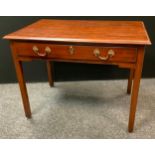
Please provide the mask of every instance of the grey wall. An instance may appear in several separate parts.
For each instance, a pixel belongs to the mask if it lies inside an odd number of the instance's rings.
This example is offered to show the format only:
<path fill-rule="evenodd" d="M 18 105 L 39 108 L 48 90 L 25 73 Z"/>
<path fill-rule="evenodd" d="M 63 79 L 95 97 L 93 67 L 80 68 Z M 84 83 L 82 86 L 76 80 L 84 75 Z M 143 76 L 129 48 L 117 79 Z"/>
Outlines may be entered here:
<path fill-rule="evenodd" d="M 16 78 L 14 66 L 12 60 L 11 54 L 9 46 L 9 42 L 5 40 L 2 40 L 2 37 L 7 34 L 34 22 L 38 20 L 39 19 L 46 18 L 50 19 L 54 18 L 55 19 L 84 19 L 88 20 L 92 19 L 99 20 L 140 20 L 144 21 L 152 42 L 152 46 L 150 46 L 146 48 L 146 52 L 144 64 L 143 75 L 144 78 L 150 78 L 155 77 L 155 28 L 155 17 L 0 17 L 0 83 L 4 83 L 17 82 Z M 85 64 L 60 63 L 54 63 L 55 80 L 57 81 L 80 80 L 85 80 L 108 79 L 116 79 L 127 78 L 128 74 L 128 70 L 120 69 L 114 66 L 91 65 Z M 34 82 L 41 81 L 47 81 L 47 77 L 46 68 L 45 62 L 39 61 L 36 61 L 32 62 L 24 63 L 24 70 L 26 81 Z"/>

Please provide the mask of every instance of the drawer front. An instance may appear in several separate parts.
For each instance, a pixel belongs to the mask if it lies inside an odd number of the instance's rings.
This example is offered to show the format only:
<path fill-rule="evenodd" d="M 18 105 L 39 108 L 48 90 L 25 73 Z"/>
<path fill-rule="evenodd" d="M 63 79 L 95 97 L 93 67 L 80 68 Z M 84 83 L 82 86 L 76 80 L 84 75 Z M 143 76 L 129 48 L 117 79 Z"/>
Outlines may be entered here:
<path fill-rule="evenodd" d="M 25 56 L 41 58 L 51 58 L 57 60 L 70 60 L 95 61 L 114 62 L 136 62 L 137 55 L 137 51 L 136 48 L 124 47 L 106 47 L 86 46 L 77 46 L 61 45 L 45 44 L 39 43 L 41 44 L 29 43 L 18 43 L 18 45 L 16 47 L 17 52 L 18 56 Z"/>

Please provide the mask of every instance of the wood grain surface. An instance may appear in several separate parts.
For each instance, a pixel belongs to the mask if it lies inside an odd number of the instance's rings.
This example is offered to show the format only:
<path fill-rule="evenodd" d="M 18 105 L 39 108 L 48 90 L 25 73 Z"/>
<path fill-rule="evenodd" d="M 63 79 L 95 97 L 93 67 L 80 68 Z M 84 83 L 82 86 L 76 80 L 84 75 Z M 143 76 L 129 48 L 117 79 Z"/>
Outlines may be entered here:
<path fill-rule="evenodd" d="M 33 24 L 15 32 L 5 36 L 4 38 L 6 39 L 15 40 L 33 40 L 46 41 L 67 42 L 73 42 L 92 43 L 96 43 L 117 44 L 122 44 L 143 45 L 150 45 L 151 43 L 147 33 L 144 25 L 143 22 L 139 21 L 93 21 L 71 20 L 54 20 L 42 19 Z"/>

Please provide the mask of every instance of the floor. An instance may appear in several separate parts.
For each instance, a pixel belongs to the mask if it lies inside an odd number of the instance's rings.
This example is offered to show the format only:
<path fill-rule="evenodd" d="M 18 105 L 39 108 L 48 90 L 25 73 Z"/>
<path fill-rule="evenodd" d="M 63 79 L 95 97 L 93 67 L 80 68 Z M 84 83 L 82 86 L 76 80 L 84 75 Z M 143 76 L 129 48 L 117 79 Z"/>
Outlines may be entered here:
<path fill-rule="evenodd" d="M 72 139 L 78 138 L 83 139 L 87 138 L 94 139 L 121 138 L 119 139 L 130 138 L 155 138 L 155 79 L 142 79 L 139 96 L 139 103 L 137 109 L 137 114 L 134 133 L 128 133 L 127 130 L 128 119 L 130 100 L 130 96 L 126 94 L 127 80 L 88 81 L 78 82 L 63 82 L 55 83 L 55 87 L 51 88 L 49 87 L 48 83 L 31 83 L 27 84 L 30 99 L 33 118 L 28 120 L 24 116 L 21 98 L 18 86 L 17 84 L 0 84 L 0 138 L 36 138 L 40 139 L 49 138 L 61 138 Z"/>

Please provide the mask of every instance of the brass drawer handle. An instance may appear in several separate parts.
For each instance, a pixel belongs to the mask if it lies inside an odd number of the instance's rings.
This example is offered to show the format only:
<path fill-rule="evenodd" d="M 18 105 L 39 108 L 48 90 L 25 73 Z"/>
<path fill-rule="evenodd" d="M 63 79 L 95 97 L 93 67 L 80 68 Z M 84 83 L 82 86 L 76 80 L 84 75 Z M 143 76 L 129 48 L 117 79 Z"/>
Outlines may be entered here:
<path fill-rule="evenodd" d="M 73 47 L 74 46 L 69 46 L 69 52 L 72 56 L 73 55 L 75 51 Z"/>
<path fill-rule="evenodd" d="M 48 54 L 45 52 L 46 53 L 41 53 L 39 52 L 39 48 L 37 46 L 33 46 L 33 48 L 32 48 L 35 54 L 39 55 L 38 56 L 44 57 Z"/>
<path fill-rule="evenodd" d="M 39 51 L 39 50 L 37 46 L 33 46 L 33 48 L 32 48 L 35 53 L 38 53 Z"/>
<path fill-rule="evenodd" d="M 45 49 L 45 53 L 41 53 L 39 52 L 39 48 L 37 46 L 33 46 L 33 48 L 32 48 L 35 54 L 36 54 L 41 57 L 43 57 L 47 56 L 47 54 L 51 53 L 51 51 L 50 47 L 47 46 Z"/>
<path fill-rule="evenodd" d="M 115 52 L 113 50 L 109 50 L 107 54 L 107 56 L 103 57 L 99 54 L 101 53 L 99 49 L 95 49 L 94 51 L 94 55 L 101 60 L 105 61 L 108 60 L 115 55 Z"/>

